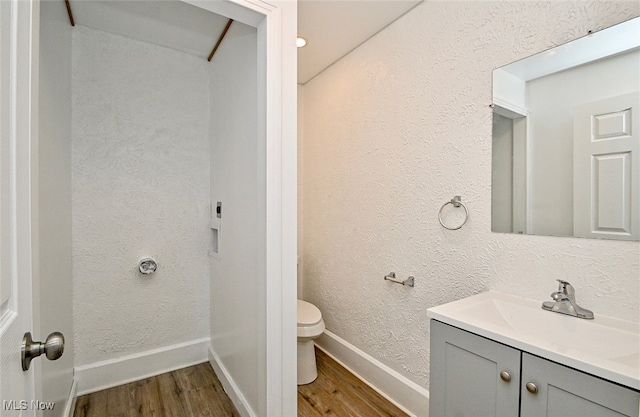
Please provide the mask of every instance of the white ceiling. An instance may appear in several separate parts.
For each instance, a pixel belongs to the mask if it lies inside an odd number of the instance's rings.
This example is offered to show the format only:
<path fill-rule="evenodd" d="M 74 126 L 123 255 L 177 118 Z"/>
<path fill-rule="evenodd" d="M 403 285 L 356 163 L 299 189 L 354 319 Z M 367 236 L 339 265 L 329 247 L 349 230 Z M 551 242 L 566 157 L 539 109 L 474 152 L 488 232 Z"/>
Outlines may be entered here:
<path fill-rule="evenodd" d="M 207 58 L 229 19 L 179 1 L 138 1 L 70 0 L 76 24 L 124 36 L 145 42 L 166 47 L 202 57 Z M 63 8 L 65 3 L 61 1 Z"/>
<path fill-rule="evenodd" d="M 318 74 L 414 7 L 423 0 L 298 0 L 298 35 L 306 39 L 308 43 L 305 47 L 298 49 L 298 83 L 303 84 Z"/>
<path fill-rule="evenodd" d="M 200 56 L 206 59 L 227 22 L 226 18 L 179 1 L 138 1 L 70 0 L 76 24 L 124 36 Z M 298 49 L 298 82 L 302 85 L 408 11 L 423 0 L 299 0 L 298 9 L 298 35 L 307 39 L 307 46 Z M 60 1 L 62 8 L 65 3 Z"/>

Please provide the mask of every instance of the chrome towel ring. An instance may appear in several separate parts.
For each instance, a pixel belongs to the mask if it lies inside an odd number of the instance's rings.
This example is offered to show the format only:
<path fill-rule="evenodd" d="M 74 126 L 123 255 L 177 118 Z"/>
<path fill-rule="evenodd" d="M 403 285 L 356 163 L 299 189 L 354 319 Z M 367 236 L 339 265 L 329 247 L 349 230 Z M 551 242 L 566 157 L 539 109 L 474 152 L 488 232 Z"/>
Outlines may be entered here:
<path fill-rule="evenodd" d="M 461 228 L 465 224 L 468 219 L 469 213 L 467 208 L 461 201 L 461 196 L 454 196 L 454 198 L 444 204 L 441 208 L 438 213 L 438 218 L 441 225 L 445 228 L 449 230 L 457 230 Z M 442 218 L 442 212 L 445 207 L 450 204 L 457 208 L 462 207 L 465 211 L 465 217 L 463 221 L 459 226 L 455 227 L 450 227 L 445 224 Z"/>

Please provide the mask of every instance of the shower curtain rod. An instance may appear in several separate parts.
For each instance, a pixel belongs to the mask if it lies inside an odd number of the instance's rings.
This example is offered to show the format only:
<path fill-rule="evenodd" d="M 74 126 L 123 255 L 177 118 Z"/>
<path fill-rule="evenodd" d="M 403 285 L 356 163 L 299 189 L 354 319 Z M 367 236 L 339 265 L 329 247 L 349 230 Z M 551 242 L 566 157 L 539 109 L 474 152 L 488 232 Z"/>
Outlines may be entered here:
<path fill-rule="evenodd" d="M 225 36 L 230 27 L 233 22 L 233 19 L 229 19 L 229 20 L 215 45 L 207 59 L 210 62 Z M 75 26 L 75 22 L 70 2 L 70 0 L 64 0 L 67 10 L 71 26 Z"/>
<path fill-rule="evenodd" d="M 233 21 L 233 19 L 229 19 L 229 20 L 226 26 L 222 32 L 218 40 L 210 54 L 207 60 L 210 62 L 221 43 Z"/>
<path fill-rule="evenodd" d="M 65 3 L 67 10 L 71 26 L 75 26 L 75 23 L 72 10 L 71 7 L 70 1 L 69 0 L 65 0 Z"/>

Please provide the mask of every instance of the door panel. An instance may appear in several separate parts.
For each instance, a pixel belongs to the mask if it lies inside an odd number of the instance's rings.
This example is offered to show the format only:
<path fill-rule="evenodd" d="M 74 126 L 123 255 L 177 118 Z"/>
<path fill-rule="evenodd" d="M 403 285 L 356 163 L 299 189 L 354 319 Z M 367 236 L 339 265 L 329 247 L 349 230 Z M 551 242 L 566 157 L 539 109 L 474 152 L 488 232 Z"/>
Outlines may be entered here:
<path fill-rule="evenodd" d="M 528 354 L 523 352 L 522 367 L 522 400 L 521 417 L 583 417 L 587 416 L 610 417 L 638 417 L 640 393 L 598 378 Z M 530 381 L 537 386 L 538 392 L 534 394 L 528 392 L 524 385 Z"/>
<path fill-rule="evenodd" d="M 21 342 L 24 333 L 32 328 L 31 278 L 30 146 L 31 141 L 30 52 L 31 3 L 26 1 L 0 1 L 0 117 L 0 250 L 0 292 L 0 394 L 0 415 L 10 415 L 30 416 L 35 414 L 31 402 L 34 398 L 33 385 L 33 372 L 23 372 L 21 364 Z"/>
<path fill-rule="evenodd" d="M 600 232 L 613 231 L 611 232 L 631 233 L 631 212 L 632 208 L 631 199 L 631 152 L 624 152 L 620 153 L 611 153 L 603 155 L 594 155 L 592 162 L 593 187 L 592 191 L 594 230 Z"/>
<path fill-rule="evenodd" d="M 519 407 L 520 351 L 450 326 L 431 320 L 431 366 L 430 417 L 484 417 L 517 416 Z M 499 374 L 503 371 L 509 374 L 510 380 L 504 381 Z"/>
<path fill-rule="evenodd" d="M 574 236 L 633 240 L 640 238 L 640 197 L 638 191 L 640 184 L 640 136 L 638 129 L 640 95 L 636 92 L 577 106 L 574 115 Z"/>

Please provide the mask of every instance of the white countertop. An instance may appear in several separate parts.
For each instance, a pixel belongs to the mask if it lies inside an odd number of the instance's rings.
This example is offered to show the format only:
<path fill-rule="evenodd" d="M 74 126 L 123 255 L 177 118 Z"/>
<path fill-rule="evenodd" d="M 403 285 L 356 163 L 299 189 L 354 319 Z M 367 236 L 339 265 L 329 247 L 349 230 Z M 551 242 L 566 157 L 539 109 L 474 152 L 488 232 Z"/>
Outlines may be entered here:
<path fill-rule="evenodd" d="M 587 320 L 543 310 L 540 301 L 525 299 L 497 292 L 488 292 L 428 309 L 428 317 L 547 359 L 623 385 L 640 391 L 640 323 L 631 322 L 603 316 L 594 311 L 595 319 Z"/>

